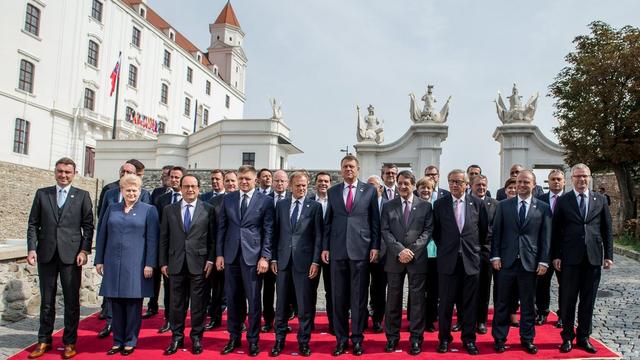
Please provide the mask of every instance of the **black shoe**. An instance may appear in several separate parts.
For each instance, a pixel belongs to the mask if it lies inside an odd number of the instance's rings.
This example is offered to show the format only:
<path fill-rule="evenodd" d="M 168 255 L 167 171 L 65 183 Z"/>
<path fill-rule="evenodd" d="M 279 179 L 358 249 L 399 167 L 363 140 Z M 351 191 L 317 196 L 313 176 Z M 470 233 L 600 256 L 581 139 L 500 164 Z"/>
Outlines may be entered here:
<path fill-rule="evenodd" d="M 311 355 L 311 351 L 309 346 L 308 343 L 303 343 L 299 345 L 299 354 L 304 357 L 307 357 Z"/>
<path fill-rule="evenodd" d="M 353 350 L 352 352 L 354 356 L 358 356 L 362 355 L 364 351 L 363 350 L 362 343 L 360 342 L 355 342 L 353 345 Z"/>
<path fill-rule="evenodd" d="M 394 352 L 396 349 L 398 342 L 397 340 L 388 340 L 385 347 L 385 352 L 390 353 Z"/>
<path fill-rule="evenodd" d="M 347 343 L 345 342 L 343 343 L 338 343 L 332 354 L 334 356 L 338 356 L 344 354 L 347 348 Z"/>
<path fill-rule="evenodd" d="M 498 353 L 504 353 L 506 350 L 506 345 L 504 341 L 495 341 L 494 346 L 495 351 Z"/>
<path fill-rule="evenodd" d="M 257 343 L 251 343 L 249 346 L 249 356 L 254 357 L 256 357 L 259 353 L 260 351 Z"/>
<path fill-rule="evenodd" d="M 436 350 L 439 353 L 444 353 L 448 352 L 449 341 L 440 341 Z"/>
<path fill-rule="evenodd" d="M 106 352 L 106 355 L 113 355 L 119 353 L 123 350 L 123 347 L 121 346 L 115 346 L 111 348 Z"/>
<path fill-rule="evenodd" d="M 222 355 L 226 355 L 234 351 L 235 349 L 240 347 L 242 345 L 241 344 L 240 340 L 229 340 L 229 341 L 221 351 L 221 352 Z"/>
<path fill-rule="evenodd" d="M 274 345 L 269 355 L 272 357 L 274 357 L 278 356 L 282 352 L 284 345 L 284 341 L 282 340 L 276 340 Z"/>
<path fill-rule="evenodd" d="M 571 351 L 572 349 L 572 345 L 571 341 L 568 340 L 564 340 L 561 345 L 560 348 L 560 352 L 563 353 L 567 353 Z"/>
<path fill-rule="evenodd" d="M 557 328 L 563 328 L 563 324 L 562 319 L 559 318 L 556 323 L 555 326 Z"/>
<path fill-rule="evenodd" d="M 532 355 L 537 353 L 538 352 L 538 348 L 534 345 L 532 341 L 521 341 L 521 345 L 527 353 L 532 354 Z"/>
<path fill-rule="evenodd" d="M 372 329 L 373 333 L 382 333 L 383 331 L 383 329 L 381 325 L 381 322 L 376 322 L 378 321 L 374 322 L 373 321 L 373 325 Z"/>
<path fill-rule="evenodd" d="M 126 356 L 130 355 L 134 352 L 135 348 L 136 347 L 131 347 L 127 349 L 126 347 L 122 349 L 121 354 L 122 356 Z"/>
<path fill-rule="evenodd" d="M 597 351 L 594 346 L 590 343 L 588 339 L 584 339 L 586 340 L 578 340 L 576 343 L 576 347 L 580 348 L 591 354 L 595 354 Z"/>
<path fill-rule="evenodd" d="M 287 326 L 285 329 L 285 333 L 291 333 L 292 331 L 292 330 L 291 326 Z"/>
<path fill-rule="evenodd" d="M 418 341 L 412 341 L 411 344 L 409 352 L 410 355 L 415 355 L 413 356 L 420 354 L 422 351 L 421 347 L 421 343 Z"/>
<path fill-rule="evenodd" d="M 158 310 L 156 309 L 147 308 L 146 312 L 142 315 L 142 319 L 146 319 L 150 318 L 154 316 L 158 313 Z"/>
<path fill-rule="evenodd" d="M 165 321 L 161 328 L 159 328 L 157 332 L 159 333 L 163 333 L 168 332 L 171 328 L 170 323 L 167 321 Z"/>
<path fill-rule="evenodd" d="M 451 330 L 453 332 L 459 332 L 461 330 L 462 326 L 461 324 L 457 322 L 458 323 L 454 324 Z"/>
<path fill-rule="evenodd" d="M 98 316 L 98 319 L 101 320 L 105 320 L 106 318 L 106 313 L 104 312 L 100 312 Z"/>
<path fill-rule="evenodd" d="M 208 331 L 212 330 L 221 326 L 221 321 L 217 319 L 212 319 L 204 326 L 204 330 Z"/>
<path fill-rule="evenodd" d="M 184 347 L 183 341 L 173 340 L 172 340 L 169 346 L 169 347 L 166 348 L 164 352 L 164 355 L 170 355 L 175 354 L 178 350 L 179 349 Z"/>
<path fill-rule="evenodd" d="M 194 338 L 193 340 L 192 338 L 192 354 L 197 355 L 202 353 L 203 352 L 203 348 L 201 342 L 202 341 L 198 338 Z"/>
<path fill-rule="evenodd" d="M 479 334 L 486 334 L 487 332 L 487 328 L 485 323 L 478 323 L 476 331 Z"/>
<path fill-rule="evenodd" d="M 436 331 L 436 329 L 433 323 L 428 323 L 425 327 L 425 331 L 426 331 L 430 333 L 432 333 Z"/>
<path fill-rule="evenodd" d="M 546 321 L 547 319 L 547 315 L 541 315 L 543 314 L 539 315 L 536 318 L 535 324 L 539 326 L 543 325 Z"/>
<path fill-rule="evenodd" d="M 266 324 L 260 328 L 261 332 L 267 333 L 274 329 L 272 324 Z"/>
<path fill-rule="evenodd" d="M 479 351 L 477 347 L 476 346 L 475 342 L 471 341 L 463 345 L 463 349 L 464 347 L 467 351 L 469 355 L 478 355 L 479 353 Z"/>
<path fill-rule="evenodd" d="M 288 319 L 291 320 L 292 320 L 297 317 L 297 313 L 296 311 L 292 311 L 289 315 Z"/>
<path fill-rule="evenodd" d="M 518 328 L 520 325 L 520 323 L 516 321 L 517 322 L 512 322 L 511 321 L 510 326 L 514 328 Z"/>
<path fill-rule="evenodd" d="M 112 330 L 111 325 L 106 325 L 97 335 L 100 339 L 108 337 L 111 333 Z"/>

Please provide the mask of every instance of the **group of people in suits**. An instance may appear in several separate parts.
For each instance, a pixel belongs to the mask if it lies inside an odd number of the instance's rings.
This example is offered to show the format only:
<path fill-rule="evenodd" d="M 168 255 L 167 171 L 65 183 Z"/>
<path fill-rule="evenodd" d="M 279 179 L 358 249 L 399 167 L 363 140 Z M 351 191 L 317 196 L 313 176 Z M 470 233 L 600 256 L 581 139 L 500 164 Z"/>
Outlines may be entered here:
<path fill-rule="evenodd" d="M 549 175 L 549 193 L 543 193 L 533 172 L 515 164 L 511 169 L 511 178 L 496 194 L 504 200 L 490 198 L 487 179 L 476 164 L 447 173 L 448 191 L 439 187 L 439 169 L 433 165 L 426 168 L 422 179 L 392 164 L 384 164 L 380 174 L 360 181 L 358 158 L 348 154 L 340 162 L 341 182 L 331 186 L 331 174 L 320 171 L 313 180 L 307 171 L 271 171 L 243 165 L 236 171 L 211 171 L 212 191 L 202 193 L 200 179 L 179 166 L 164 166 L 162 184 L 150 194 L 142 188 L 143 165 L 134 158 L 121 166 L 119 180 L 106 185 L 100 198 L 94 264 L 102 278 L 101 292 L 107 324 L 98 336 L 113 334 L 113 345 L 106 353 L 128 355 L 136 350 L 142 319 L 157 315 L 160 287 L 164 287 L 165 322 L 158 332 L 172 331 L 171 342 L 164 352 L 168 356 L 184 347 L 186 314 L 191 310 L 191 353 L 203 353 L 203 331 L 219 327 L 226 307 L 229 339 L 220 354 L 230 354 L 240 347 L 242 334 L 245 330 L 249 356 L 258 356 L 260 333 L 275 330 L 276 340 L 268 355 L 277 356 L 283 352 L 291 318 L 298 315 L 298 354 L 310 357 L 319 282 L 323 279 L 330 332 L 336 336 L 335 357 L 349 351 L 356 356 L 364 354 L 364 332 L 371 316 L 374 332 L 386 332 L 385 352 L 396 352 L 400 338 L 405 274 L 408 279 L 407 313 L 411 356 L 422 353 L 423 332 L 439 330 L 437 352 L 447 353 L 453 340 L 452 331 L 460 330 L 463 347 L 471 355 L 479 354 L 475 333 L 486 333 L 492 279 L 495 312 L 492 327 L 495 352 L 504 353 L 512 317 L 520 306 L 520 343 L 525 352 L 536 354 L 535 325 L 547 322 L 552 274 L 556 272 L 560 288 L 561 352 L 571 352 L 573 344 L 589 352 L 597 351 L 589 341 L 594 304 L 602 270 L 613 266 L 611 218 L 606 197 L 590 190 L 590 169 L 582 163 L 571 168 L 572 191 L 565 192 L 564 172 L 553 169 Z M 55 164 L 55 186 L 37 190 L 30 214 L 28 232 L 28 263 L 38 265 L 42 300 L 38 343 L 29 358 L 38 358 L 51 349 L 57 277 L 60 273 L 65 306 L 64 359 L 76 354 L 81 269 L 91 251 L 94 228 L 92 205 L 89 193 L 71 186 L 75 173 L 74 161 L 64 157 Z M 579 298 L 578 329 L 574 331 L 576 304 Z M 146 312 L 142 313 L 143 298 L 149 298 Z M 456 307 L 457 324 L 451 324 Z"/>

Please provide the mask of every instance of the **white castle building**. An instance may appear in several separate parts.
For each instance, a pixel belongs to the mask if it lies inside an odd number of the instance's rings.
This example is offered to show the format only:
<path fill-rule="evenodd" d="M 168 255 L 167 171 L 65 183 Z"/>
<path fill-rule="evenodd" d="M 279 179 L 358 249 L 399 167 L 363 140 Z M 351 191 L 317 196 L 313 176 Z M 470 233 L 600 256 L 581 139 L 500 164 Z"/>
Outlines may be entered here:
<path fill-rule="evenodd" d="M 68 156 L 77 161 L 79 174 L 87 176 L 113 176 L 112 164 L 137 156 L 128 150 L 139 149 L 146 155 L 140 157 L 148 167 L 162 166 L 165 160 L 175 160 L 177 165 L 218 167 L 224 164 L 209 160 L 215 158 L 233 160 L 234 167 L 253 158 L 256 166 L 287 165 L 287 155 L 302 152 L 290 143 L 288 127 L 279 119 L 250 120 L 242 125 L 245 99 L 245 80 L 247 58 L 242 47 L 245 35 L 230 3 L 226 4 L 209 29 L 211 40 L 207 51 L 199 49 L 148 6 L 145 0 L 74 0 L 70 1 L 25 0 L 0 2 L 0 16 L 5 33 L 0 49 L 4 69 L 0 84 L 0 106 L 4 112 L 0 155 L 4 161 L 50 170 L 59 157 Z M 197 136 L 199 149 L 217 149 L 217 155 L 201 154 L 199 158 L 190 159 L 190 136 L 209 126 L 207 137 Z M 115 132 L 117 141 L 110 143 L 112 136 L 116 92 L 112 93 L 111 77 L 120 55 L 121 60 Z M 168 142 L 175 146 L 156 158 L 154 149 Z M 215 145 L 202 144 L 207 138 L 217 139 Z M 230 139 L 234 145 L 226 149 L 225 139 Z M 101 156 L 100 147 L 105 148 L 105 155 Z M 226 130 L 223 135 L 215 129 Z M 104 168 L 100 158 L 106 159 Z"/>

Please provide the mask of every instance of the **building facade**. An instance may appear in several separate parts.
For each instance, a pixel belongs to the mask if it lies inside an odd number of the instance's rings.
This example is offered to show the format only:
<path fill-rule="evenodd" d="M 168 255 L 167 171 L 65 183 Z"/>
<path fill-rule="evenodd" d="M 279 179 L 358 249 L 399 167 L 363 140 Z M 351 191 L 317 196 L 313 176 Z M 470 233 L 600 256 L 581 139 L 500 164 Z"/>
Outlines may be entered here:
<path fill-rule="evenodd" d="M 97 142 L 112 138 L 116 93 L 112 91 L 111 77 L 119 60 L 119 79 L 115 134 L 117 139 L 155 140 L 160 133 L 187 136 L 222 119 L 242 119 L 245 100 L 246 57 L 242 48 L 244 34 L 230 4 L 226 4 L 218 16 L 209 26 L 211 40 L 209 48 L 205 51 L 199 49 L 148 6 L 145 0 L 21 0 L 0 2 L 0 16 L 5 33 L 0 49 L 4 72 L 0 82 L 0 106 L 3 110 L 3 131 L 0 135 L 0 157 L 9 162 L 49 170 L 58 158 L 69 155 L 77 162 L 79 174 L 87 176 L 95 176 L 95 151 Z"/>

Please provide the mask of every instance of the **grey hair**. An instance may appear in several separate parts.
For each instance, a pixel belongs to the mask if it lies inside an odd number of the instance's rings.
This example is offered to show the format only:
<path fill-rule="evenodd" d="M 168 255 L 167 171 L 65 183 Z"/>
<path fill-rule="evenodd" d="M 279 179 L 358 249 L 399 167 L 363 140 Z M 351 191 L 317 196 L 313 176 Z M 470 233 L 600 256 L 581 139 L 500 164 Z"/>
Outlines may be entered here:
<path fill-rule="evenodd" d="M 591 175 L 591 171 L 589 167 L 585 164 L 583 163 L 579 163 L 574 165 L 573 165 L 571 169 L 571 174 L 573 175 L 575 171 L 575 170 L 579 169 L 583 169 L 588 171 L 589 173 L 589 175 Z"/>

